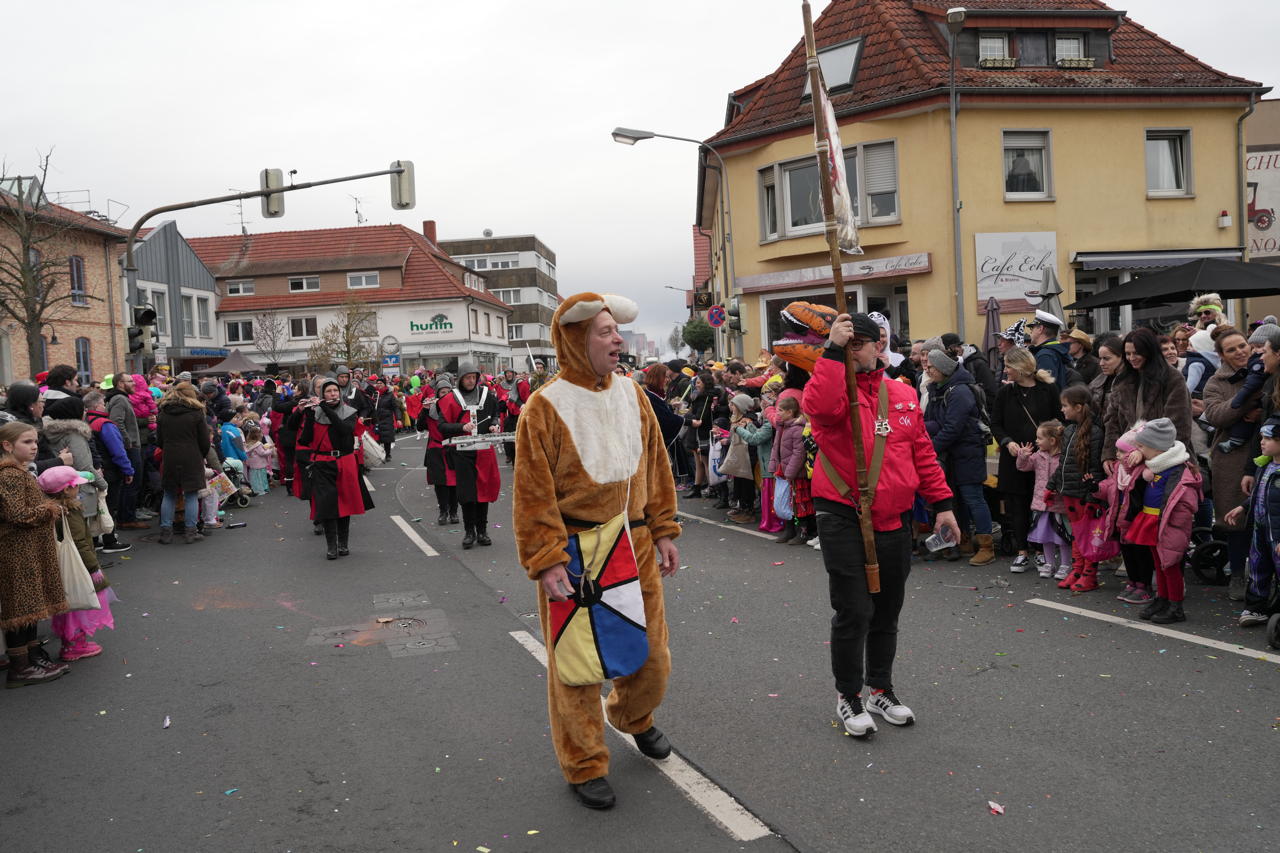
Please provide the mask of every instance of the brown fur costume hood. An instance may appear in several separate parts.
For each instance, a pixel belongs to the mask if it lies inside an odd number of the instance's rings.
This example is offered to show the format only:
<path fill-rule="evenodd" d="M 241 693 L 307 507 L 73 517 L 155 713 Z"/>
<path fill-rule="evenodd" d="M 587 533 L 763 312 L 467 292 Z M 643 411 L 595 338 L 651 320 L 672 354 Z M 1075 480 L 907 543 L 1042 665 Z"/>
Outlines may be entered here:
<path fill-rule="evenodd" d="M 611 388 L 612 373 L 601 380 L 590 366 L 586 350 L 586 339 L 592 320 L 603 310 L 608 310 L 619 325 L 633 322 L 638 315 L 638 307 L 632 300 L 618 295 L 584 292 L 573 296 L 563 302 L 556 311 L 552 323 L 552 340 L 560 367 L 558 376 L 584 388 Z"/>

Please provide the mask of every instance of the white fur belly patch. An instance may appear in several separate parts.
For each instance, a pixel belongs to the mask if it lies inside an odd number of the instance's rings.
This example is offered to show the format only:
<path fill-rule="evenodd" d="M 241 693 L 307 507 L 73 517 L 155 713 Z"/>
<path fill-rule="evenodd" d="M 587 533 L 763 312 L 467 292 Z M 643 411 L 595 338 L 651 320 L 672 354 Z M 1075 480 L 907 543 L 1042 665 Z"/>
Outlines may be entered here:
<path fill-rule="evenodd" d="M 636 472 L 642 451 L 639 403 L 634 383 L 615 379 L 607 391 L 588 390 L 562 379 L 545 386 L 542 392 L 566 426 L 586 472 L 594 482 L 601 484 L 620 482 L 630 479 Z"/>

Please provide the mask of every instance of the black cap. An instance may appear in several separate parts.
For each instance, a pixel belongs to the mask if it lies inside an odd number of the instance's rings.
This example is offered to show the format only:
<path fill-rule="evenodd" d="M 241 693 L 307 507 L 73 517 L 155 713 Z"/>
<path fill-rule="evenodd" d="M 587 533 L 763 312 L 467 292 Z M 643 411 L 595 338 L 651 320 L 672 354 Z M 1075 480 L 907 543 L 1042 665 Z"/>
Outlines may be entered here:
<path fill-rule="evenodd" d="M 859 312 L 851 314 L 854 335 L 860 337 L 865 338 L 871 341 L 879 341 L 881 337 L 881 327 L 872 320 L 868 314 Z"/>

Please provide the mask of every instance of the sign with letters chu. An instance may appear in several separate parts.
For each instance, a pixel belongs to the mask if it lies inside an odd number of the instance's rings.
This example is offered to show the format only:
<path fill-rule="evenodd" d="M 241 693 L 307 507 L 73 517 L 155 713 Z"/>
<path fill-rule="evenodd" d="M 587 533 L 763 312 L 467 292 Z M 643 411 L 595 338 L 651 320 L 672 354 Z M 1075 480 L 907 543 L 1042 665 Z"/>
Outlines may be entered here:
<path fill-rule="evenodd" d="M 1001 311 L 1028 312 L 1034 309 L 1025 299 L 1025 292 L 1040 289 L 1044 270 L 1056 266 L 1056 232 L 975 233 L 975 257 L 977 273 L 977 299 L 980 310 L 993 295 L 1000 302 Z"/>

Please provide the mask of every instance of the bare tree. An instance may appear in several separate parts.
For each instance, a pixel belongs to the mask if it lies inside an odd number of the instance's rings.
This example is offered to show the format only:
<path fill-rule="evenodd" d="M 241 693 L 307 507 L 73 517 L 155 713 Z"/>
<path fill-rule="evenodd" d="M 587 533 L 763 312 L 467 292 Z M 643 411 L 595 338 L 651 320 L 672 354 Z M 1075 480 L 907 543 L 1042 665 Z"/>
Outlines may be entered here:
<path fill-rule="evenodd" d="M 377 349 L 377 314 L 364 301 L 353 295 L 348 295 L 339 310 L 338 316 L 321 330 L 318 340 L 308 350 L 308 365 L 314 371 L 328 370 L 334 363 L 343 363 L 353 367 L 371 368 Z"/>
<path fill-rule="evenodd" d="M 61 209 L 49 202 L 43 191 L 51 156 L 47 154 L 41 158 L 36 176 L 11 176 L 0 163 L 0 316 L 13 319 L 25 331 L 29 369 L 34 373 L 42 362 L 42 328 L 65 318 L 73 298 L 102 300 L 80 291 L 73 294 L 69 281 L 70 255 L 67 250 L 71 239 L 79 229 L 76 223 L 60 213 Z"/>
<path fill-rule="evenodd" d="M 271 363 L 278 363 L 287 349 L 287 320 L 275 309 L 266 309 L 253 317 L 255 350 Z"/>
<path fill-rule="evenodd" d="M 676 323 L 668 338 L 668 343 L 675 357 L 678 357 L 683 345 L 683 328 L 681 324 Z"/>

